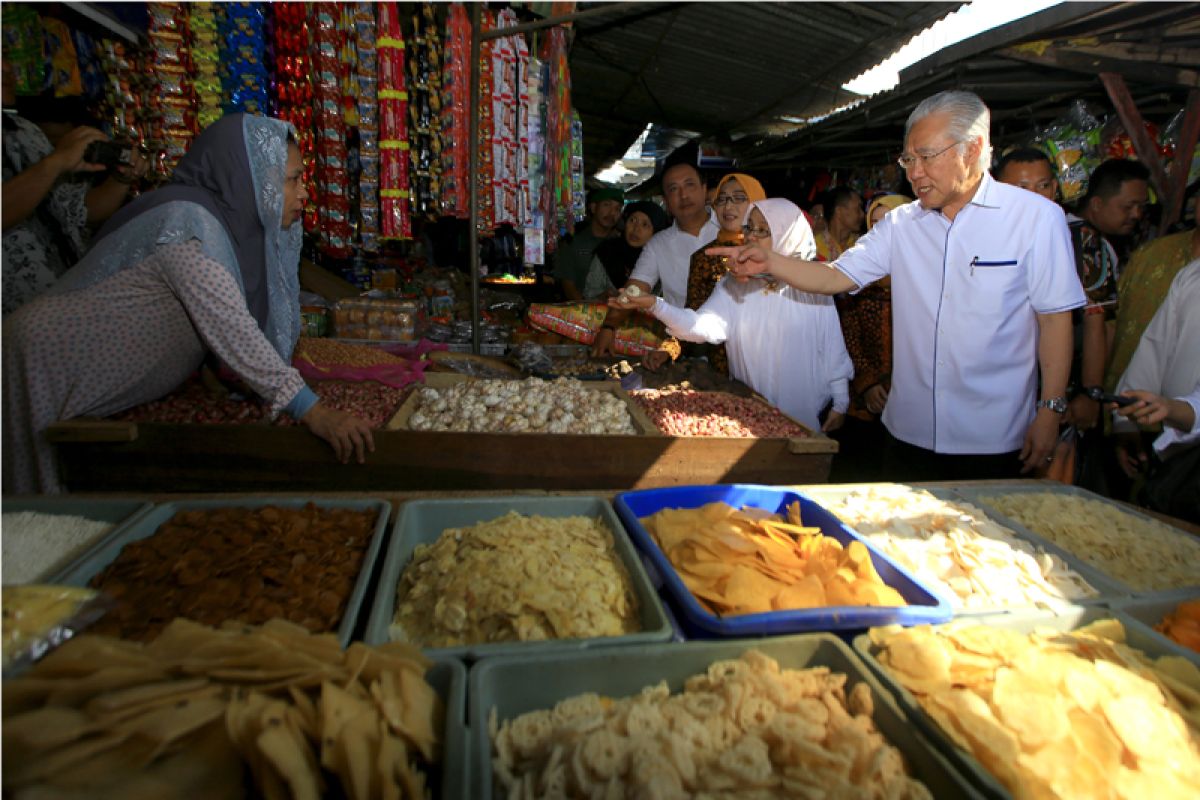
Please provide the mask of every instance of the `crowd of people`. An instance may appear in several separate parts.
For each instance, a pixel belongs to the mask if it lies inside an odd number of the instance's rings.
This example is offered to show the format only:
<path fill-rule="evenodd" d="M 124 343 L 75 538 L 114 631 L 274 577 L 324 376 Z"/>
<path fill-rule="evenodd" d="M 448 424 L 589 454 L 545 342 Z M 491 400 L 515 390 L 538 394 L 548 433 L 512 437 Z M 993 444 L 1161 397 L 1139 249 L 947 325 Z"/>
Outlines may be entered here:
<path fill-rule="evenodd" d="M 900 158 L 910 194 L 878 193 L 867 200 L 851 187 L 834 186 L 806 208 L 767 193 L 752 175 L 730 172 L 711 187 L 693 158 L 669 158 L 660 174 L 664 209 L 652 200 L 626 204 L 619 189 L 597 189 L 588 198 L 588 217 L 559 249 L 555 272 L 566 300 L 606 302 L 608 312 L 591 345 L 595 355 L 612 355 L 617 328 L 636 313 L 658 318 L 673 338 L 643 360 L 652 371 L 679 354 L 705 356 L 716 369 L 748 385 L 798 421 L 841 440 L 835 478 L 937 480 L 1047 475 L 1070 459 L 1073 467 L 1059 478 L 1120 497 L 1135 479 L 1143 502 L 1187 519 L 1200 519 L 1200 237 L 1195 228 L 1133 246 L 1149 200 L 1149 173 L 1135 160 L 1107 160 L 1090 177 L 1086 196 L 1070 211 L 1060 206 L 1053 165 L 1039 149 L 1013 149 L 993 164 L 989 109 L 971 92 L 951 91 L 928 97 L 908 117 Z M 63 178 L 106 168 L 84 160 L 88 145 L 105 137 L 89 127 L 48 132 L 6 111 L 4 135 L 4 491 L 57 491 L 60 487 L 44 427 L 60 418 L 110 414 L 164 395 L 214 355 L 278 412 L 289 413 L 327 441 L 341 460 L 362 459 L 374 446 L 369 427 L 356 417 L 324 407 L 289 363 L 298 334 L 299 213 L 305 198 L 297 147 L 286 122 L 231 114 L 202 132 L 168 184 L 121 208 L 129 182 L 144 165 L 130 162 L 91 182 Z M 87 247 L 84 227 L 105 221 Z"/>
<path fill-rule="evenodd" d="M 981 479 L 1047 475 L 1114 496 L 1130 497 L 1182 518 L 1200 520 L 1200 430 L 1196 415 L 1200 362 L 1200 238 L 1195 229 L 1143 242 L 1139 235 L 1149 202 L 1149 171 L 1135 160 L 1108 160 L 1094 170 L 1081 201 L 1063 208 L 1053 165 L 1039 148 L 1015 148 L 993 163 L 989 109 L 974 93 L 951 91 L 925 99 L 908 118 L 900 164 L 913 194 L 879 193 L 867 201 L 849 186 L 834 186 L 806 211 L 786 200 L 766 197 L 758 180 L 739 172 L 725 175 L 705 205 L 706 176 L 693 163 L 668 160 L 661 174 L 663 199 L 673 224 L 646 243 L 623 292 L 607 286 L 608 314 L 593 344 L 594 355 L 611 355 L 614 332 L 634 311 L 662 320 L 673 337 L 718 347 L 705 352 L 714 367 L 747 384 L 796 419 L 841 440 L 833 477 L 849 480 Z M 645 367 L 655 369 L 680 351 L 667 346 L 644 357 Z M 1148 439 L 1145 426 L 1161 426 L 1166 432 Z"/>

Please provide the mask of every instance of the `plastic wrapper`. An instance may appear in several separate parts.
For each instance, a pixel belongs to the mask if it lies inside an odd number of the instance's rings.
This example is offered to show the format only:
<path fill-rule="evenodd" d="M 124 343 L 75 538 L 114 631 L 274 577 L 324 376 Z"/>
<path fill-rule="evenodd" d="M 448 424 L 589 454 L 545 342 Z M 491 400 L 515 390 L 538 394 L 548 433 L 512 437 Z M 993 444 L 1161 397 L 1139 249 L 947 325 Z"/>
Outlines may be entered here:
<path fill-rule="evenodd" d="M 1045 129 L 1039 137 L 1055 166 L 1062 195 L 1064 202 L 1070 202 L 1080 197 L 1085 193 L 1089 176 L 1102 160 L 1100 151 L 1101 125 L 1088 111 L 1082 100 L 1076 100 L 1065 114 Z"/>
<path fill-rule="evenodd" d="M 426 322 L 424 310 L 421 304 L 415 300 L 383 298 L 348 298 L 335 303 L 332 308 L 332 328 L 335 336 L 354 339 L 400 341 L 416 341 Z"/>
<path fill-rule="evenodd" d="M 378 239 L 408 239 L 412 238 L 409 157 L 409 141 L 407 119 L 408 90 L 406 64 L 406 42 L 402 34 L 397 3 L 385 2 L 377 5 L 378 22 L 376 46 L 377 50 L 378 146 L 379 159 L 378 186 Z M 369 185 L 368 190 L 375 195 L 375 185 Z M 375 235 L 368 231 L 368 240 Z"/>
<path fill-rule="evenodd" d="M 530 373 L 549 374 L 555 372 L 555 361 L 544 349 L 541 345 L 529 341 L 516 346 L 511 353 L 511 357 L 522 371 Z"/>
<path fill-rule="evenodd" d="M 1160 145 L 1160 151 L 1167 159 L 1174 160 L 1179 154 L 1178 144 L 1180 135 L 1187 109 L 1183 108 L 1178 111 L 1161 129 L 1159 141 Z M 1194 149 L 1188 173 L 1186 183 L 1190 184 L 1200 178 L 1200 145 Z"/>
<path fill-rule="evenodd" d="M 606 316 L 608 306 L 604 303 L 581 303 L 553 304 L 535 303 L 530 306 L 527 321 L 534 328 L 555 333 L 577 342 L 591 345 Z M 663 340 L 663 326 L 655 320 L 645 317 L 645 323 L 627 322 L 616 331 L 613 348 L 616 353 L 623 355 L 641 356 L 657 348 Z"/>
<path fill-rule="evenodd" d="M 4 676 L 8 677 L 25 668 L 103 616 L 113 604 L 109 598 L 93 590 L 75 587 L 46 585 L 19 585 L 2 587 L 3 618 L 2 659 Z"/>

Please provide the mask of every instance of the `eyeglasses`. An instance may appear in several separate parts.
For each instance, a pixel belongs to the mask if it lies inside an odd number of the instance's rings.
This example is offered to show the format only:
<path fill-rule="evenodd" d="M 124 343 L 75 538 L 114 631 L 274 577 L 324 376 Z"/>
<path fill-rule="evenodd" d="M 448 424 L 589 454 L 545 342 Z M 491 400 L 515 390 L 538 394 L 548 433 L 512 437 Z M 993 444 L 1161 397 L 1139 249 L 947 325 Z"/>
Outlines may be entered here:
<path fill-rule="evenodd" d="M 714 207 L 720 207 L 731 203 L 739 205 L 747 203 L 749 199 L 747 195 L 724 195 L 718 194 L 714 199 L 712 203 Z"/>
<path fill-rule="evenodd" d="M 896 160 L 899 166 L 906 170 L 910 170 L 918 161 L 924 164 L 939 156 L 954 147 L 962 143 L 961 141 L 955 141 L 950 144 L 941 150 L 931 154 L 903 155 Z"/>
<path fill-rule="evenodd" d="M 749 225 L 745 225 L 741 228 L 743 233 L 747 238 L 758 239 L 763 239 L 768 238 L 772 235 L 769 229 L 761 229 L 755 228 Z"/>

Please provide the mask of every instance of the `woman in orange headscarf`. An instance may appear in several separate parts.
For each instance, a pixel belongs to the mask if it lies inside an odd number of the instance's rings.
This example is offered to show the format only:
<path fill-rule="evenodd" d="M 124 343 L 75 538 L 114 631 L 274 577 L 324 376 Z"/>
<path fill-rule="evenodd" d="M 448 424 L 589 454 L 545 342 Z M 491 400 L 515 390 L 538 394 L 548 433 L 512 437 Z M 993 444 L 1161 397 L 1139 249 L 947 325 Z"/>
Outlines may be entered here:
<path fill-rule="evenodd" d="M 727 272 L 724 258 L 705 255 L 705 250 L 716 245 L 742 244 L 742 228 L 747 211 L 751 203 L 766 199 L 766 194 L 758 180 L 744 173 L 730 173 L 720 179 L 711 204 L 720 229 L 717 239 L 707 243 L 691 255 L 685 308 L 698 310 L 708 299 L 716 285 Z M 706 355 L 714 368 L 723 375 L 730 374 L 724 344 L 714 345 L 689 343 L 683 346 L 690 355 Z M 680 344 L 674 340 L 668 340 L 660 349 L 648 354 L 644 362 L 650 369 L 656 369 L 679 352 Z"/>

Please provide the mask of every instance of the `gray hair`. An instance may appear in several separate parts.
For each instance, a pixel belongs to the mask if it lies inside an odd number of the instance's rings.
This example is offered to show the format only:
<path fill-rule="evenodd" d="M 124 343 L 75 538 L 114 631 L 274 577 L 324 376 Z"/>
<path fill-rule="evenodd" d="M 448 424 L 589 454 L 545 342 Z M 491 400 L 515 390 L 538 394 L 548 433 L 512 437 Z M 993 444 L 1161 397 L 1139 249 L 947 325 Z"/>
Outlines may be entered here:
<path fill-rule="evenodd" d="M 964 142 L 978 137 L 981 141 L 981 150 L 977 164 L 985 172 L 991 163 L 990 125 L 990 111 L 979 96 L 972 92 L 952 90 L 938 93 L 923 100 L 910 114 L 905 125 L 906 140 L 913 126 L 922 119 L 932 114 L 943 113 L 949 116 L 948 132 L 957 140 Z"/>

